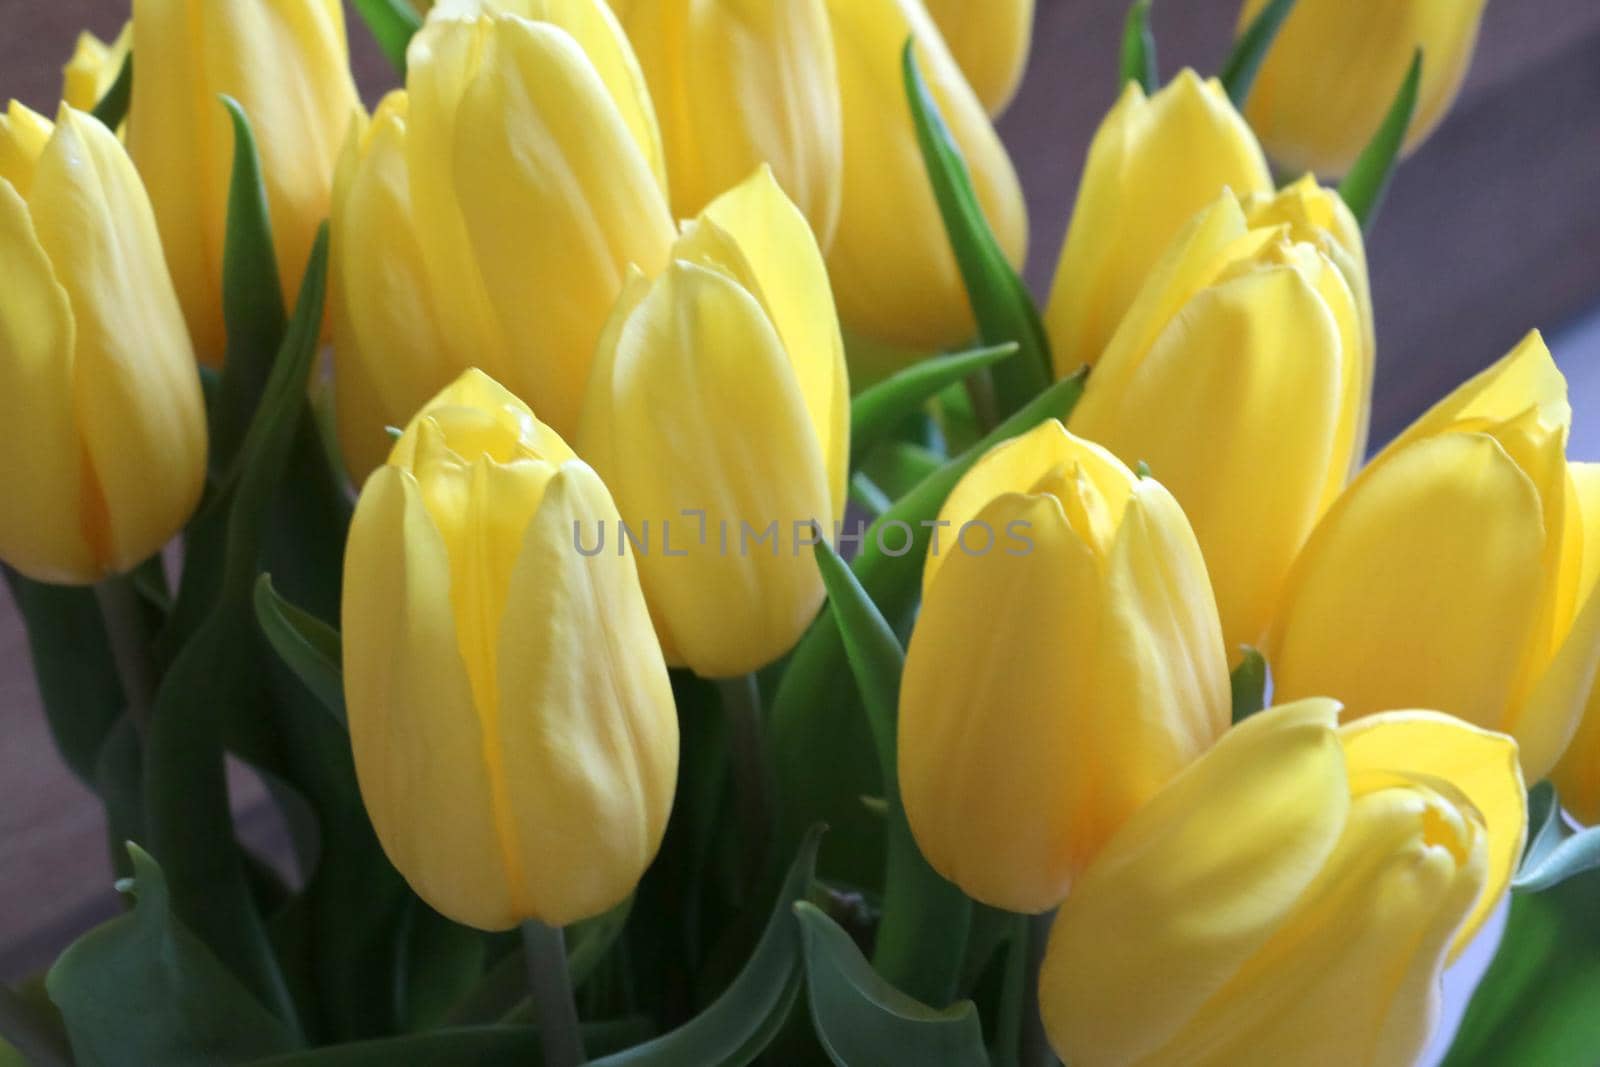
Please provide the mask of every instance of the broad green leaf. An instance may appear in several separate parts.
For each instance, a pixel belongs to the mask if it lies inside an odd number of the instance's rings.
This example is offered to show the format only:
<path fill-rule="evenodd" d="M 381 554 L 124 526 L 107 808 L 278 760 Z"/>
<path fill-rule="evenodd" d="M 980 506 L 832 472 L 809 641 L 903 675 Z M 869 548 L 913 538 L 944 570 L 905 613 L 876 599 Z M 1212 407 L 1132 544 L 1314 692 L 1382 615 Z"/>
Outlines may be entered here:
<path fill-rule="evenodd" d="M 114 81 L 93 108 L 91 113 L 110 130 L 115 133 L 125 120 L 130 105 L 133 81 L 133 56 L 130 50 L 123 62 Z"/>
<path fill-rule="evenodd" d="M 851 469 L 859 467 L 866 454 L 891 435 L 897 426 L 947 387 L 1016 354 L 1019 346 L 1008 343 L 920 361 L 856 395 L 851 402 Z"/>
<path fill-rule="evenodd" d="M 406 52 L 411 36 L 422 27 L 422 20 L 408 0 L 354 0 L 354 7 L 394 69 L 403 80 L 406 73 Z"/>
<path fill-rule="evenodd" d="M 325 623 L 282 598 L 275 589 L 270 574 L 263 573 L 257 581 L 253 599 L 255 614 L 264 635 L 283 662 L 332 715 L 344 726 L 345 710 L 342 679 L 342 644 L 340 634 Z"/>
<path fill-rule="evenodd" d="M 253 1061 L 249 1067 L 400 1067 L 469 1064 L 473 1067 L 536 1067 L 543 1062 L 538 1029 L 532 1025 L 447 1028 L 424 1033 L 341 1044 Z M 586 1052 L 591 1058 L 622 1049 L 650 1036 L 651 1030 L 648 1020 L 635 1018 L 586 1024 L 581 1029 Z"/>
<path fill-rule="evenodd" d="M 803 901 L 794 907 L 803 932 L 810 1008 L 816 1031 L 831 1059 L 840 1067 L 901 1064 L 934 1067 L 985 1067 L 989 1062 L 976 1009 L 969 1000 L 938 1011 L 903 993 L 874 972 L 848 934 L 816 907 Z"/>
<path fill-rule="evenodd" d="M 819 826 L 809 831 L 783 885 L 769 921 L 748 962 L 728 989 L 700 1015 L 667 1035 L 592 1062 L 594 1067 L 736 1067 L 750 1063 L 772 1040 L 786 1021 L 802 984 L 802 950 L 799 933 L 791 909 L 806 897 L 811 888 L 822 831 Z"/>
<path fill-rule="evenodd" d="M 875 886 L 882 878 L 883 822 L 862 807 L 859 797 L 882 795 L 883 785 L 870 731 L 851 672 L 838 623 L 830 612 L 819 615 L 793 653 L 770 706 L 768 742 L 775 764 L 781 800 L 779 849 L 793 849 L 807 825 L 822 820 L 830 826 L 830 847 L 824 858 L 829 873 L 859 886 Z M 933 522 L 955 484 L 978 459 L 994 445 L 1018 435 L 1049 418 L 1066 419 L 1081 394 L 1085 376 L 1081 373 L 1056 383 L 972 447 L 923 480 L 862 534 L 851 570 L 897 634 L 910 622 Z"/>
<path fill-rule="evenodd" d="M 1370 230 L 1398 163 L 1417 105 L 1424 54 L 1418 49 L 1383 122 L 1339 186 L 1338 191 L 1364 230 Z"/>
<path fill-rule="evenodd" d="M 1247 646 L 1243 649 L 1244 657 L 1241 663 L 1233 670 L 1231 678 L 1232 698 L 1232 721 L 1236 724 L 1261 711 L 1265 705 L 1265 695 L 1268 676 L 1266 659 L 1258 649 Z"/>
<path fill-rule="evenodd" d="M 136 875 L 119 886 L 136 897 L 135 909 L 90 931 L 69 947 L 47 974 L 47 990 L 66 1020 L 76 1058 L 84 1065 L 160 1064 L 164 1067 L 210 1067 L 288 1051 L 300 1044 L 293 1032 L 253 997 L 173 912 L 162 867 L 136 846 L 128 846 Z"/>
<path fill-rule="evenodd" d="M 1120 56 L 1120 73 L 1122 86 L 1132 81 L 1139 83 L 1147 95 L 1155 94 L 1160 85 L 1155 40 L 1150 24 L 1150 11 L 1152 0 L 1134 0 L 1125 21 Z"/>
<path fill-rule="evenodd" d="M 1513 883 L 1513 888 L 1519 891 L 1537 893 L 1550 889 L 1572 878 L 1600 868 L 1600 827 L 1594 827 L 1568 837 L 1551 847 L 1548 839 L 1537 843 L 1543 853 L 1533 862 L 1524 862 Z"/>
<path fill-rule="evenodd" d="M 947 234 L 971 304 L 980 339 L 988 346 L 1017 343 L 1019 355 L 992 368 L 1000 416 L 1011 415 L 1048 386 L 1052 372 L 1049 343 L 1040 315 L 1026 287 L 1000 247 L 979 204 L 966 163 L 922 77 L 916 60 L 914 40 L 908 40 L 903 53 L 903 78 L 922 155 Z"/>
<path fill-rule="evenodd" d="M 1236 108 L 1242 111 L 1266 56 L 1294 5 L 1295 0 L 1272 0 L 1258 14 L 1238 39 L 1219 76 L 1222 85 Z"/>

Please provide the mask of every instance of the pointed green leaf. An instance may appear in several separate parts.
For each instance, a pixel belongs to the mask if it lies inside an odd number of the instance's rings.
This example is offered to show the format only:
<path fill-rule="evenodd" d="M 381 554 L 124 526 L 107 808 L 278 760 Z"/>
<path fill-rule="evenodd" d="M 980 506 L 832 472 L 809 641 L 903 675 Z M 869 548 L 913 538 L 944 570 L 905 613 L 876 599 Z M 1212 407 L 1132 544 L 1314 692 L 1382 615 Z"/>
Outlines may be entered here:
<path fill-rule="evenodd" d="M 47 975 L 48 993 L 66 1020 L 75 1054 L 83 1064 L 158 1064 L 180 1067 L 235 1062 L 288 1051 L 299 1045 L 293 1033 L 257 1001 L 173 912 L 161 866 L 136 846 L 128 846 L 136 874 L 126 888 L 137 899 L 134 909 L 90 931 L 67 949 Z"/>
<path fill-rule="evenodd" d="M 1370 230 L 1398 163 L 1417 105 L 1424 54 L 1418 49 L 1388 112 L 1379 128 L 1338 187 L 1338 191 L 1364 230 Z"/>
<path fill-rule="evenodd" d="M 422 26 L 422 19 L 407 0 L 354 0 L 354 7 L 395 71 L 404 79 L 406 72 L 406 51 L 411 38 Z"/>
<path fill-rule="evenodd" d="M 886 794 L 895 794 L 898 698 L 905 653 L 894 633 L 863 588 L 858 578 L 824 539 L 813 548 L 828 596 L 829 606 L 841 632 L 846 653 L 864 703 L 878 753 Z"/>
<path fill-rule="evenodd" d="M 1236 108 L 1242 111 L 1268 51 L 1294 6 L 1295 0 L 1271 0 L 1258 14 L 1238 39 L 1219 76 L 1222 85 Z"/>
<path fill-rule="evenodd" d="M 130 106 L 133 80 L 133 58 L 131 50 L 123 62 L 114 81 L 92 109 L 92 115 L 115 134 L 125 120 Z"/>
<path fill-rule="evenodd" d="M 592 1067 L 738 1067 L 750 1063 L 773 1039 L 786 1021 L 803 981 L 800 937 L 791 909 L 810 892 L 822 829 L 814 826 L 805 837 L 765 929 L 748 962 L 728 989 L 700 1015 L 664 1036 L 593 1062 Z"/>
<path fill-rule="evenodd" d="M 1236 724 L 1261 711 L 1265 704 L 1265 694 L 1268 676 L 1267 663 L 1262 653 L 1253 647 L 1244 646 L 1244 659 L 1234 670 L 1231 677 L 1232 695 L 1232 721 Z"/>
<path fill-rule="evenodd" d="M 267 640 L 290 670 L 342 725 L 346 722 L 342 677 L 342 644 L 340 634 L 330 626 L 282 598 L 275 589 L 270 575 L 263 573 L 256 583 L 253 600 L 256 617 Z"/>
<path fill-rule="evenodd" d="M 1147 95 L 1154 94 L 1160 86 L 1155 40 L 1150 23 L 1150 11 L 1152 0 L 1134 0 L 1126 18 L 1120 56 L 1121 83 L 1138 82 Z"/>
<path fill-rule="evenodd" d="M 810 1009 L 817 1033 L 831 1059 L 840 1067 L 868 1064 L 915 1064 L 924 1067 L 985 1067 L 989 1062 L 976 1009 L 969 1000 L 938 1011 L 903 993 L 874 972 L 848 934 L 816 907 L 802 901 L 794 907 L 803 931 Z"/>
<path fill-rule="evenodd" d="M 1600 868 L 1600 826 L 1571 835 L 1552 847 L 1548 838 L 1538 843 L 1543 855 L 1528 858 L 1534 862 L 1525 862 L 1512 884 L 1516 891 L 1536 893 L 1551 889 L 1572 878 Z"/>
<path fill-rule="evenodd" d="M 903 53 L 903 76 L 921 151 L 950 242 L 970 300 L 982 343 L 992 346 L 1013 342 L 1019 346 L 1019 356 L 994 367 L 994 379 L 1002 416 L 1015 412 L 1049 385 L 1052 372 L 1049 344 L 1040 315 L 1022 280 L 1007 259 L 980 207 L 965 161 L 919 71 L 914 39 L 908 40 Z"/>
<path fill-rule="evenodd" d="M 891 435 L 901 423 L 947 387 L 1016 354 L 1019 348 L 1013 341 L 1002 344 L 920 361 L 858 394 L 851 402 L 851 468 L 856 469 L 873 448 Z"/>

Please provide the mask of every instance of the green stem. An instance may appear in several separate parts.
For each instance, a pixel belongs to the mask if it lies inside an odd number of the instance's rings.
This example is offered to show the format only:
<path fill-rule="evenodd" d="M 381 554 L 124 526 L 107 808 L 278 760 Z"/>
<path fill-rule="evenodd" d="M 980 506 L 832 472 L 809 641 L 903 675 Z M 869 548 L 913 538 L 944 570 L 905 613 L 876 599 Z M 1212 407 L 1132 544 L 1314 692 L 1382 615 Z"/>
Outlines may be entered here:
<path fill-rule="evenodd" d="M 1054 1067 L 1058 1062 L 1051 1048 L 1043 1023 L 1039 998 L 1039 978 L 1054 912 L 1025 917 L 1026 952 L 1025 991 L 1022 1002 L 1021 1043 L 1019 1058 L 1022 1067 Z"/>
<path fill-rule="evenodd" d="M 128 712 L 141 731 L 148 726 L 157 682 L 153 655 L 152 636 L 143 605 L 133 581 L 129 576 L 117 576 L 94 585 L 95 594 L 102 615 Z"/>
<path fill-rule="evenodd" d="M 740 827 L 744 885 L 753 894 L 758 892 L 771 832 L 773 814 L 769 798 L 768 779 L 762 735 L 761 700 L 758 681 L 754 673 L 717 682 L 730 732 L 730 753 Z"/>
<path fill-rule="evenodd" d="M 0 1038 L 7 1042 L 22 1056 L 24 1061 L 37 1067 L 66 1067 L 73 1062 L 70 1050 L 60 1036 L 41 1023 L 29 1009 L 21 997 L 7 986 L 0 984 Z"/>
<path fill-rule="evenodd" d="M 568 969 L 563 930 L 529 919 L 521 927 L 530 990 L 537 1019 L 545 1067 L 580 1067 L 585 1059 L 577 1011 Z"/>

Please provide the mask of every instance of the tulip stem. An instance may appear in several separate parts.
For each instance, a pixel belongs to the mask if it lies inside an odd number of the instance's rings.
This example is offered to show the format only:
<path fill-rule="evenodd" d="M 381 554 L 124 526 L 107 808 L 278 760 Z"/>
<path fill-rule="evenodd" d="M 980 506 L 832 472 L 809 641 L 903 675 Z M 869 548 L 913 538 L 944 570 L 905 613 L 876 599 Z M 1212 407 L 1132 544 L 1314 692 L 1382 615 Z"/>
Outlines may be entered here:
<path fill-rule="evenodd" d="M 569 971 L 563 931 L 535 920 L 526 920 L 521 927 L 525 958 L 533 1006 L 538 1025 L 545 1067 L 578 1067 L 586 1061 Z"/>
<path fill-rule="evenodd" d="M 964 383 L 981 434 L 987 435 L 993 431 L 1000 422 L 996 392 L 992 375 L 988 368 L 983 368 L 966 379 Z"/>
<path fill-rule="evenodd" d="M 152 650 L 151 635 L 144 607 L 132 579 L 127 576 L 117 576 L 95 584 L 94 590 L 103 619 L 127 710 L 133 721 L 142 729 L 148 725 L 157 682 Z"/>
<path fill-rule="evenodd" d="M 1054 913 L 1053 911 L 1040 915 L 1027 916 L 1023 924 L 1026 940 L 1025 992 L 1022 1002 L 1023 1017 L 1021 1026 L 1019 1062 L 1022 1067 L 1050 1067 L 1058 1063 L 1050 1046 L 1041 1015 L 1039 996 L 1039 979 Z"/>
<path fill-rule="evenodd" d="M 741 836 L 742 865 L 745 885 L 753 894 L 757 891 L 764 869 L 766 847 L 771 835 L 771 809 L 769 804 L 761 716 L 761 699 L 756 675 L 750 674 L 720 681 L 718 685 L 730 731 L 730 750 Z"/>

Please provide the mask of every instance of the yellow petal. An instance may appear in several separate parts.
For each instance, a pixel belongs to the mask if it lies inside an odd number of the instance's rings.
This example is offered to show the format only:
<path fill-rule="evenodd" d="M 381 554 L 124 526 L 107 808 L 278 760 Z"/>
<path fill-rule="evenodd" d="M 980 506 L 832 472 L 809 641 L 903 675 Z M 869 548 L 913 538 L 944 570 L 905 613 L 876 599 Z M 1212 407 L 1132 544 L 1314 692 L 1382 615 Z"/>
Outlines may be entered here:
<path fill-rule="evenodd" d="M 41 244 L 71 302 L 76 325 L 74 376 L 75 409 L 102 515 L 90 522 L 90 535 L 108 572 L 125 572 L 158 551 L 186 523 L 199 500 L 204 481 L 207 443 L 203 404 L 192 349 L 175 292 L 166 270 L 150 202 L 122 145 L 97 119 L 63 105 L 53 137 L 40 159 L 30 206 Z"/>
<path fill-rule="evenodd" d="M 1031 41 L 1035 6 L 1033 0 L 924 0 L 925 5 L 974 91 L 991 114 L 997 116 L 1006 109 L 1017 91 L 1027 62 Z"/>
<path fill-rule="evenodd" d="M 1485 879 L 1483 889 L 1465 922 L 1456 933 L 1451 948 L 1452 960 L 1471 942 L 1507 890 L 1523 851 L 1526 828 L 1526 795 L 1515 740 L 1503 734 L 1486 731 L 1449 716 L 1430 711 L 1399 711 L 1378 713 L 1341 728 L 1340 735 L 1351 776 L 1368 771 L 1395 771 L 1416 778 L 1442 780 L 1461 792 L 1481 817 L 1487 834 Z"/>
<path fill-rule="evenodd" d="M 1046 318 L 1058 373 L 1063 375 L 1097 361 L 1152 270 L 1192 217 L 1228 189 L 1240 197 L 1273 189 L 1259 145 L 1216 81 L 1204 81 L 1187 69 L 1150 99 L 1132 82 L 1099 128 L 1092 145 L 1050 296 Z"/>
<path fill-rule="evenodd" d="M 111 44 L 104 42 L 88 31 L 81 32 L 76 42 L 73 54 L 63 69 L 63 87 L 62 100 L 76 109 L 86 111 L 92 110 L 114 83 L 131 48 L 132 33 L 131 22 L 127 22 Z"/>
<path fill-rule="evenodd" d="M 37 163 L 54 130 L 54 126 L 49 120 L 17 101 L 11 100 L 4 114 L 0 114 L 0 179 L 8 182 L 23 200 L 30 198 Z"/>
<path fill-rule="evenodd" d="M 1156 1054 L 1267 944 L 1321 872 L 1345 826 L 1351 802 L 1342 753 L 1335 730 L 1339 707 L 1331 700 L 1310 700 L 1261 713 L 1235 728 L 1131 817 L 1075 886 L 1055 921 L 1040 977 L 1041 1012 L 1054 1049 L 1069 1063 L 1131 1065 Z"/>
<path fill-rule="evenodd" d="M 498 644 L 499 712 L 489 733 L 505 774 L 505 800 L 513 814 L 513 842 L 524 881 L 527 911 L 550 925 L 564 925 L 604 912 L 631 892 L 659 846 L 675 789 L 678 746 L 677 721 L 666 667 L 652 629 L 632 557 L 602 553 L 589 558 L 574 550 L 574 526 L 617 522 L 617 512 L 600 480 L 584 465 L 573 460 L 551 479 L 537 515 L 528 527 L 510 579 Z"/>
<path fill-rule="evenodd" d="M 1585 824 L 1600 823 L 1600 685 L 1592 685 L 1581 722 L 1558 766 L 1552 775 L 1564 807 Z M 1581 508 L 1583 531 L 1583 565 L 1580 590 L 1585 599 L 1592 597 L 1600 571 L 1600 464 L 1576 463 L 1570 466 L 1575 485 L 1575 496 Z"/>

